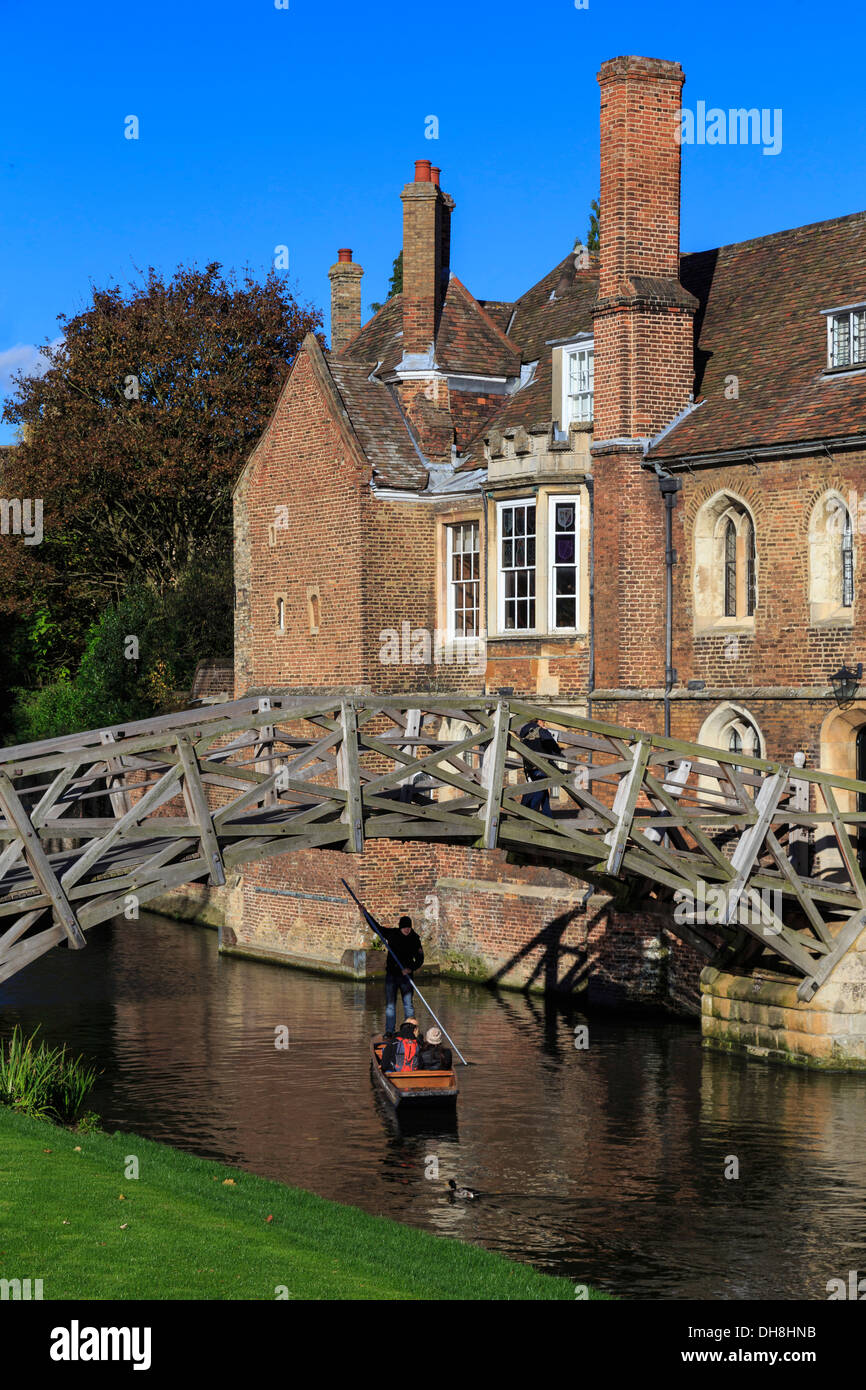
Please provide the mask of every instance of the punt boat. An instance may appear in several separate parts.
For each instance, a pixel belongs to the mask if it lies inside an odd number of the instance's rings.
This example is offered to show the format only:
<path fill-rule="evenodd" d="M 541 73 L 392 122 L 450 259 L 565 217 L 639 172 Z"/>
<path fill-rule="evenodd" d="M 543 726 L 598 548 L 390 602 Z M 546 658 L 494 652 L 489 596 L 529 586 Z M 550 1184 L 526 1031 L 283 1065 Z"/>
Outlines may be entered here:
<path fill-rule="evenodd" d="M 371 1070 L 374 1080 L 395 1107 L 412 1108 L 427 1106 L 455 1106 L 458 1094 L 458 1085 L 454 1070 L 444 1071 L 424 1070 L 386 1073 L 382 1071 L 381 1059 L 384 1043 L 383 1035 L 374 1035 L 371 1039 Z"/>

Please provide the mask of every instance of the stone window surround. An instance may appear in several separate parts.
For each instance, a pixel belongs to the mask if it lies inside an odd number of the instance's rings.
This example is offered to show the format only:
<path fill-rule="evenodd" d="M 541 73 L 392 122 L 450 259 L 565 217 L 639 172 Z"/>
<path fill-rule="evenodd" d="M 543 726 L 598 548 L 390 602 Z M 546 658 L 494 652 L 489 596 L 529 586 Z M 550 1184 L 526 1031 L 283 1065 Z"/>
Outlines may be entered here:
<path fill-rule="evenodd" d="M 695 636 L 735 633 L 750 634 L 754 632 L 755 618 L 741 610 L 745 609 L 745 561 L 744 546 L 738 544 L 737 616 L 725 615 L 724 537 L 726 520 L 736 514 L 739 533 L 746 518 L 751 522 L 757 546 L 757 530 L 752 510 L 742 498 L 727 488 L 722 488 L 705 500 L 699 509 L 693 524 L 694 561 L 692 579 Z M 758 587 L 759 556 L 756 555 L 756 592 Z M 738 535 L 738 541 L 746 535 L 743 529 Z"/>
<path fill-rule="evenodd" d="M 498 491 L 488 498 L 488 561 L 489 589 L 487 599 L 487 627 L 489 643 L 516 641 L 546 641 L 560 642 L 586 638 L 589 630 L 589 501 L 586 485 L 561 482 Z M 506 630 L 499 623 L 499 503 L 533 501 L 536 505 L 536 628 L 530 631 Z M 565 497 L 576 500 L 578 504 L 577 626 L 572 629 L 554 629 L 549 626 L 549 538 L 550 498 Z"/>
<path fill-rule="evenodd" d="M 809 620 L 811 626 L 826 627 L 851 627 L 854 621 L 854 605 L 843 605 L 842 543 L 843 529 L 843 516 L 851 520 L 848 507 L 840 492 L 830 487 L 815 503 L 810 514 L 808 532 L 809 562 L 808 588 Z M 852 526 L 853 573 L 855 577 L 854 598 L 856 603 L 857 550 L 854 540 L 856 532 Z"/>

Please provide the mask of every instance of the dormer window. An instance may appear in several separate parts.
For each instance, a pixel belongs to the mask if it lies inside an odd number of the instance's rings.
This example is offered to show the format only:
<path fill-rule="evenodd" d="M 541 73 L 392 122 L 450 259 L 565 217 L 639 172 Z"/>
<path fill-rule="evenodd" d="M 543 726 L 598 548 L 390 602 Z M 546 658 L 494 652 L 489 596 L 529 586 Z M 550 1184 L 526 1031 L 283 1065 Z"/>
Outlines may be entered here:
<path fill-rule="evenodd" d="M 826 311 L 828 340 L 828 368 L 852 368 L 866 364 L 866 305 L 862 304 Z"/>
<path fill-rule="evenodd" d="M 590 340 L 577 345 L 563 348 L 562 359 L 562 428 L 566 433 L 572 423 L 590 423 L 593 418 L 594 362 L 594 343 Z"/>

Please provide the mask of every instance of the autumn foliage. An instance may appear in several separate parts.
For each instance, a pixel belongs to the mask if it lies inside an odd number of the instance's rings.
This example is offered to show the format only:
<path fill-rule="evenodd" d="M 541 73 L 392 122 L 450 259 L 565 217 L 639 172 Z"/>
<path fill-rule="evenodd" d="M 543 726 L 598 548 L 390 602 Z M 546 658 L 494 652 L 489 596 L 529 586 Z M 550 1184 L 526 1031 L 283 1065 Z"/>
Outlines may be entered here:
<path fill-rule="evenodd" d="M 22 443 L 3 458 L 3 496 L 43 500 L 45 540 L 27 547 L 18 536 L 0 540 L 0 602 L 18 611 L 47 603 L 54 622 L 64 620 L 68 633 L 79 633 L 106 604 L 117 601 L 132 579 L 162 591 L 194 563 L 207 565 L 230 556 L 231 488 L 274 406 L 282 382 L 305 334 L 322 326 L 319 311 L 298 305 L 274 270 L 260 283 L 247 276 L 240 285 L 215 263 L 203 269 L 180 268 L 168 283 L 154 269 L 125 293 L 119 286 L 93 291 L 92 302 L 81 314 L 60 317 L 61 345 L 42 349 L 49 366 L 43 375 L 18 378 L 16 396 L 6 406 L 4 418 L 20 427 Z"/>

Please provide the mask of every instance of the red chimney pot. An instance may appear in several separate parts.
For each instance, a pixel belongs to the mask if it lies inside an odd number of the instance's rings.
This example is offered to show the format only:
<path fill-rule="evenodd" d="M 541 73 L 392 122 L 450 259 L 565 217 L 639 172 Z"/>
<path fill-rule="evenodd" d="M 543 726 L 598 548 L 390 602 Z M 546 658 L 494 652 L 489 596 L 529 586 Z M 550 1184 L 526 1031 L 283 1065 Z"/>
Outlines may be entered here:
<path fill-rule="evenodd" d="M 415 161 L 415 173 L 414 180 L 416 183 L 425 182 L 431 182 L 431 163 L 429 159 L 424 160 L 419 160 Z"/>
<path fill-rule="evenodd" d="M 438 187 L 440 184 L 440 175 L 441 171 L 439 167 L 431 165 L 431 182 Z"/>
<path fill-rule="evenodd" d="M 338 251 L 338 262 L 352 262 L 352 249 L 340 248 Z"/>

